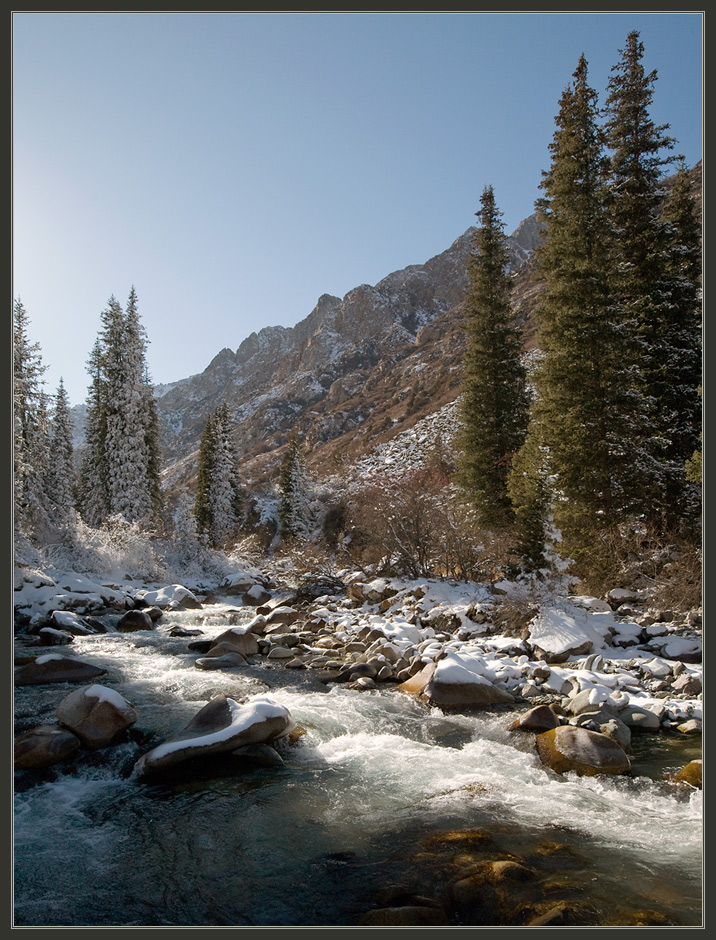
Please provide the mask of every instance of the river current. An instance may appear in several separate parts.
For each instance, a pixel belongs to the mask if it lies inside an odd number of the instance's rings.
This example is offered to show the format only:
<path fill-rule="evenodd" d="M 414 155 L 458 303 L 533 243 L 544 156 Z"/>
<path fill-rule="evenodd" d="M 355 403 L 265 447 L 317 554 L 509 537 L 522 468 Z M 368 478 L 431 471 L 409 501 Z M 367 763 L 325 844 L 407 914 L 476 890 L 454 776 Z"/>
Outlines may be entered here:
<path fill-rule="evenodd" d="M 118 691 L 141 715 L 131 734 L 115 746 L 77 759 L 68 770 L 15 793 L 14 838 L 15 926 L 354 926 L 365 912 L 380 906 L 381 891 L 395 884 L 427 897 L 437 897 L 456 872 L 456 855 L 448 853 L 449 833 L 486 832 L 500 851 L 553 875 L 575 896 L 589 899 L 603 924 L 618 924 L 626 912 L 650 911 L 670 925 L 699 926 L 702 922 L 702 792 L 678 788 L 663 781 L 663 771 L 684 765 L 692 756 L 689 742 L 643 733 L 636 743 L 629 777 L 560 777 L 540 765 L 531 736 L 507 731 L 514 714 L 503 710 L 458 714 L 428 708 L 386 686 L 364 692 L 320 683 L 307 671 L 299 673 L 268 662 L 219 672 L 199 670 L 186 638 L 171 637 L 163 627 L 134 634 L 113 633 L 75 638 L 73 654 L 108 670 L 98 681 Z M 177 772 L 170 780 L 137 779 L 130 771 L 142 753 L 188 723 L 213 694 L 268 695 L 287 709 L 304 733 L 293 746 L 282 748 L 283 767 L 252 767 L 203 779 Z M 16 722 L 54 723 L 54 709 L 71 689 L 70 685 L 16 688 Z M 172 614 L 172 623 L 201 627 L 207 640 L 227 629 L 221 607 Z M 570 862 L 558 864 L 542 847 L 559 845 Z"/>

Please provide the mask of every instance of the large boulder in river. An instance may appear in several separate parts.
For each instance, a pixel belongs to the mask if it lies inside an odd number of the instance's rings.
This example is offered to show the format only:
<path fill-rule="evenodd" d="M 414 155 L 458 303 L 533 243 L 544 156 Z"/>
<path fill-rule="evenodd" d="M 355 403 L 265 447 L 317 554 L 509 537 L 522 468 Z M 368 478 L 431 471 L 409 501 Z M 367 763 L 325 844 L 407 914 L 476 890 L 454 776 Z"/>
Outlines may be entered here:
<path fill-rule="evenodd" d="M 121 632 L 132 632 L 140 630 L 148 630 L 154 628 L 154 622 L 150 614 L 146 611 L 142 609 L 134 609 L 126 612 L 119 620 L 116 625 L 116 629 Z"/>
<path fill-rule="evenodd" d="M 539 733 L 558 727 L 560 723 L 559 719 L 555 712 L 547 705 L 544 704 L 533 707 L 514 720 L 510 725 L 508 730 L 513 731 L 518 730 Z"/>
<path fill-rule="evenodd" d="M 139 592 L 136 596 L 136 601 L 147 607 L 156 607 L 162 610 L 171 609 L 175 610 L 184 608 L 189 609 L 199 609 L 203 606 L 196 596 L 187 588 L 179 584 L 165 586 L 154 591 L 147 591 Z"/>
<path fill-rule="evenodd" d="M 558 773 L 563 774 L 571 771 L 581 776 L 591 776 L 599 774 L 621 774 L 630 770 L 630 761 L 622 747 L 609 736 L 580 726 L 563 725 L 537 735 L 536 740 L 537 751 L 542 763 Z"/>
<path fill-rule="evenodd" d="M 256 634 L 248 626 L 231 628 L 214 638 L 206 654 L 208 656 L 221 656 L 230 652 L 238 653 L 245 657 L 258 654 L 259 648 Z"/>
<path fill-rule="evenodd" d="M 14 770 L 42 769 L 60 762 L 73 755 L 82 746 L 79 738 L 69 731 L 58 726 L 48 725 L 42 725 L 29 730 L 16 738 L 14 744 Z"/>
<path fill-rule="evenodd" d="M 135 765 L 135 773 L 142 775 L 158 772 L 184 761 L 225 753 L 230 753 L 249 744 L 270 743 L 288 735 L 295 726 L 288 710 L 265 696 L 257 696 L 244 704 L 229 696 L 219 695 L 209 701 L 184 729 L 171 736 L 162 744 L 145 754 Z"/>
<path fill-rule="evenodd" d="M 513 696 L 485 677 L 452 660 L 445 659 L 437 662 L 430 662 L 414 676 L 397 686 L 397 690 L 415 695 L 427 704 L 442 708 L 475 708 L 486 707 L 494 704 L 511 703 L 515 700 Z"/>
<path fill-rule="evenodd" d="M 123 731 L 136 722 L 138 716 L 136 711 L 118 692 L 101 685 L 95 684 L 86 688 L 75 690 L 61 701 L 56 711 L 59 721 L 73 732 L 89 750 L 94 750 L 108 745 Z"/>
<path fill-rule="evenodd" d="M 106 670 L 83 661 L 66 657 L 58 654 L 52 653 L 37 657 L 34 661 L 20 666 L 14 672 L 14 686 L 66 682 L 77 682 L 86 681 L 105 674 Z"/>

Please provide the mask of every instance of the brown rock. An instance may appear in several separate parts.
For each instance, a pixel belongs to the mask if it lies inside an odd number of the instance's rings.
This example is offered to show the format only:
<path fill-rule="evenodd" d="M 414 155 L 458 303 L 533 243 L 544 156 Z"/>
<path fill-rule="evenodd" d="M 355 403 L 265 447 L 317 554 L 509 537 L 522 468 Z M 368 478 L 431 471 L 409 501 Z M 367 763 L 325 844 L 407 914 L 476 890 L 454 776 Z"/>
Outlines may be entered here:
<path fill-rule="evenodd" d="M 35 769 L 41 769 L 59 763 L 74 754 L 81 746 L 79 738 L 65 729 L 58 726 L 43 725 L 32 729 L 20 735 L 14 742 L 14 770 Z"/>
<path fill-rule="evenodd" d="M 558 717 L 548 705 L 539 705 L 530 709 L 521 716 L 513 721 L 509 727 L 509 731 L 520 730 L 540 733 L 558 727 L 560 723 Z"/>
<path fill-rule="evenodd" d="M 451 922 L 444 910 L 440 908 L 417 906 L 400 906 L 375 909 L 368 912 L 358 919 L 357 923 L 362 926 L 406 927 L 413 926 L 451 926 Z"/>
<path fill-rule="evenodd" d="M 92 685 L 86 688 L 75 690 L 59 703 L 56 713 L 59 721 L 75 734 L 86 748 L 93 750 L 103 747 L 109 744 L 128 727 L 135 723 L 138 717 L 136 710 L 125 701 L 121 695 L 113 690 L 101 685 Z"/>
<path fill-rule="evenodd" d="M 126 612 L 116 624 L 116 629 L 121 632 L 131 632 L 152 629 L 154 625 L 154 621 L 150 615 L 146 610 L 134 609 Z"/>
<path fill-rule="evenodd" d="M 47 654 L 17 668 L 14 675 L 14 685 L 28 685 L 64 682 L 79 682 L 88 680 L 104 674 L 107 670 L 82 661 L 65 657 L 58 654 Z"/>
<path fill-rule="evenodd" d="M 702 789 L 702 760 L 692 760 L 678 771 L 674 775 L 673 779 L 678 782 L 687 784 L 698 789 Z"/>
<path fill-rule="evenodd" d="M 577 726 L 563 725 L 537 735 L 536 740 L 537 751 L 542 762 L 556 772 L 561 774 L 572 771 L 580 775 L 590 776 L 598 774 L 621 774 L 630 770 L 630 761 L 623 749 L 609 736 Z"/>

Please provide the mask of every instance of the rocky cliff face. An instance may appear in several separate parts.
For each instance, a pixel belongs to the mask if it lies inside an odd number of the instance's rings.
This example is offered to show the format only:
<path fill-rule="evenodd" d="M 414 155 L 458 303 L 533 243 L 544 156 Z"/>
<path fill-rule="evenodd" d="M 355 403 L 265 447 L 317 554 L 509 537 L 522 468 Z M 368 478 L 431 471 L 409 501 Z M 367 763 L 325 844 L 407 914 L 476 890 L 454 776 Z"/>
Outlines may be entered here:
<path fill-rule="evenodd" d="M 228 403 L 236 423 L 236 438 L 242 464 L 242 476 L 257 482 L 273 475 L 289 435 L 297 429 L 309 446 L 314 469 L 348 454 L 360 454 L 369 444 L 406 428 L 406 420 L 419 418 L 455 397 L 459 393 L 462 339 L 460 311 L 467 280 L 466 266 L 474 229 L 469 229 L 445 251 L 421 265 L 413 265 L 390 274 L 374 286 L 360 285 L 341 298 L 322 294 L 312 312 L 293 328 L 267 327 L 247 337 L 236 350 L 222 349 L 202 373 L 176 383 L 157 398 L 165 456 L 167 482 L 171 487 L 190 479 L 195 471 L 199 441 L 208 413 L 223 400 Z M 509 239 L 510 267 L 516 278 L 527 263 L 539 238 L 535 217 L 525 220 Z"/>

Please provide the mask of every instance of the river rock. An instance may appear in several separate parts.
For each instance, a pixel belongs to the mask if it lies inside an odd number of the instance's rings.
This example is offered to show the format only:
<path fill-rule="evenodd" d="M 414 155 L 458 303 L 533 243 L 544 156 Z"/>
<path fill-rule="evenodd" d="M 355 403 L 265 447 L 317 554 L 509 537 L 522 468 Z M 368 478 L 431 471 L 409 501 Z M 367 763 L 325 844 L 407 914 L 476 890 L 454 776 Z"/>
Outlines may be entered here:
<path fill-rule="evenodd" d="M 94 684 L 86 688 L 75 690 L 60 702 L 56 712 L 58 720 L 73 732 L 89 750 L 94 750 L 108 745 L 121 733 L 137 721 L 138 716 L 136 710 L 117 692 L 103 685 Z"/>
<path fill-rule="evenodd" d="M 257 696 L 243 704 L 229 696 L 219 695 L 209 701 L 184 729 L 172 735 L 162 744 L 145 754 L 135 765 L 135 772 L 139 775 L 157 772 L 190 759 L 234 751 L 249 744 L 270 743 L 289 734 L 295 725 L 287 709 L 265 696 Z"/>
<path fill-rule="evenodd" d="M 546 704 L 535 706 L 513 721 L 508 730 L 512 731 L 519 730 L 541 733 L 559 726 L 560 722 L 558 717 L 552 709 Z"/>
<path fill-rule="evenodd" d="M 162 610 L 171 609 L 201 609 L 201 603 L 191 591 L 179 583 L 165 586 L 155 591 L 146 591 L 138 592 L 136 596 L 137 602 L 141 602 L 146 608 L 156 607 Z"/>
<path fill-rule="evenodd" d="M 271 594 L 261 584 L 253 584 L 242 596 L 242 601 L 245 606 L 259 607 L 267 603 L 271 598 Z"/>
<path fill-rule="evenodd" d="M 246 660 L 240 653 L 232 651 L 228 651 L 223 653 L 218 653 L 198 658 L 195 662 L 195 667 L 204 670 L 217 670 L 246 665 Z"/>
<path fill-rule="evenodd" d="M 126 612 L 119 620 L 116 625 L 116 629 L 121 632 L 132 632 L 151 629 L 154 627 L 154 622 L 149 614 L 144 609 L 134 609 Z"/>
<path fill-rule="evenodd" d="M 66 729 L 58 726 L 42 725 L 25 732 L 16 738 L 14 744 L 14 770 L 41 769 L 56 764 L 73 755 L 82 746 L 79 738 Z"/>
<path fill-rule="evenodd" d="M 83 661 L 69 658 L 58 654 L 50 653 L 36 658 L 35 660 L 17 668 L 14 674 L 14 685 L 26 685 L 65 682 L 79 682 L 88 680 L 105 674 L 106 670 Z"/>
<path fill-rule="evenodd" d="M 206 655 L 210 656 L 215 655 L 219 656 L 229 652 L 236 652 L 245 657 L 258 654 L 259 648 L 257 637 L 248 627 L 234 627 L 222 633 L 213 640 Z"/>
<path fill-rule="evenodd" d="M 692 760 L 678 771 L 674 775 L 673 779 L 678 782 L 687 784 L 698 789 L 702 789 L 702 760 Z"/>
<path fill-rule="evenodd" d="M 414 905 L 373 909 L 360 917 L 356 923 L 361 926 L 408 927 L 415 926 L 419 927 L 442 926 L 453 926 L 445 911 L 441 908 Z"/>
<path fill-rule="evenodd" d="M 620 709 L 618 716 L 621 721 L 627 726 L 636 730 L 653 731 L 658 731 L 661 727 L 661 721 L 659 717 L 655 712 L 637 705 L 630 702 L 626 707 Z"/>
<path fill-rule="evenodd" d="M 87 636 L 92 635 L 94 631 L 88 625 L 85 620 L 73 611 L 60 610 L 56 610 L 52 612 L 50 620 L 51 626 L 62 630 L 76 636 Z"/>
<path fill-rule="evenodd" d="M 437 663 L 431 662 L 413 677 L 397 686 L 397 690 L 415 695 L 427 704 L 442 708 L 479 707 L 514 702 L 514 697 L 487 679 L 454 662 L 442 660 Z"/>
<path fill-rule="evenodd" d="M 556 772 L 562 774 L 572 771 L 581 776 L 590 776 L 598 774 L 622 774 L 630 770 L 630 761 L 622 747 L 607 735 L 577 726 L 564 725 L 540 734 L 536 738 L 537 752 L 542 762 Z"/>
<path fill-rule="evenodd" d="M 67 645 L 74 641 L 74 636 L 69 632 L 45 626 L 40 628 L 37 635 L 40 641 L 41 645 L 49 646 Z"/>

